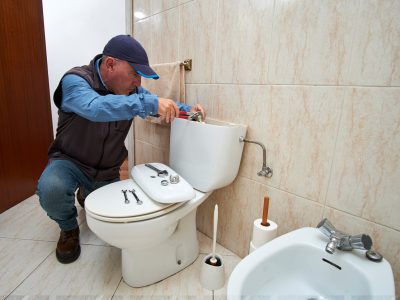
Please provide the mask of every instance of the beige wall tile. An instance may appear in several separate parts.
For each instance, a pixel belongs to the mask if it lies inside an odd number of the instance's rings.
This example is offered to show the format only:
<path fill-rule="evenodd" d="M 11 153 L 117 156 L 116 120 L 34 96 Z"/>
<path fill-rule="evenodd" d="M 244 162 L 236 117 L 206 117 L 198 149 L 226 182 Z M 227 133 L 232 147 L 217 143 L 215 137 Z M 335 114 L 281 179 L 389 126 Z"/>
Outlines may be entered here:
<path fill-rule="evenodd" d="M 135 139 L 137 139 L 143 142 L 150 143 L 154 138 L 154 134 L 155 134 L 154 130 L 155 124 L 140 118 L 141 117 L 136 117 L 134 122 L 135 134 Z"/>
<path fill-rule="evenodd" d="M 221 83 L 266 83 L 267 79 L 268 61 L 270 52 L 272 21 L 274 1 L 270 0 L 261 1 L 255 0 L 221 0 L 219 2 L 218 15 L 216 61 L 215 67 L 214 82 Z"/>
<path fill-rule="evenodd" d="M 213 102 L 216 96 L 216 86 L 212 85 L 189 84 L 186 84 L 186 104 L 192 105 L 199 104 L 203 107 L 206 113 L 206 117 L 215 118 L 213 110 Z"/>
<path fill-rule="evenodd" d="M 171 8 L 175 7 L 179 4 L 179 0 L 146 0 L 149 1 L 151 4 L 151 10 L 152 14 L 156 14 Z"/>
<path fill-rule="evenodd" d="M 290 0 L 288 1 L 276 1 L 272 39 L 268 43 L 272 46 L 269 71 L 269 82 L 276 83 L 336 84 L 343 81 L 349 66 L 351 54 L 351 47 L 354 35 L 355 24 L 354 19 L 357 14 L 359 2 L 342 0 L 335 1 L 325 0 Z"/>
<path fill-rule="evenodd" d="M 159 162 L 168 165 L 169 163 L 169 149 L 165 149 L 153 147 L 152 155 L 152 159 L 151 162 Z"/>
<path fill-rule="evenodd" d="M 362 85 L 400 86 L 400 80 L 400 2 L 395 0 L 363 0 L 360 9 L 359 18 L 357 21 L 357 31 L 354 39 L 350 73 L 347 82 L 351 84 Z"/>
<path fill-rule="evenodd" d="M 137 165 L 145 163 L 152 162 L 152 145 L 141 141 L 139 140 L 135 140 L 135 165 Z"/>
<path fill-rule="evenodd" d="M 370 222 L 364 219 L 327 207 L 326 211 L 324 213 L 324 217 L 328 218 L 337 229 L 353 235 L 358 234 L 366 234 L 370 235 L 373 241 L 373 248 L 382 254 L 386 260 L 388 260 L 391 265 L 394 274 L 396 286 L 397 296 L 400 289 L 400 232 L 375 223 Z"/>
<path fill-rule="evenodd" d="M 135 23 L 134 24 L 134 35 L 133 33 L 134 38 L 138 40 L 144 48 L 145 49 L 149 59 L 150 64 L 154 63 L 153 62 L 152 46 L 151 41 L 151 36 L 153 29 L 153 18 L 148 18 Z"/>
<path fill-rule="evenodd" d="M 277 189 L 264 186 L 261 186 L 261 191 L 262 195 L 267 195 L 270 199 L 269 217 L 268 218 L 278 224 L 278 235 L 281 235 L 302 227 L 316 227 L 322 218 L 323 214 L 323 206 L 314 202 Z M 258 217 L 261 217 L 260 213 Z"/>
<path fill-rule="evenodd" d="M 203 254 L 207 255 L 211 253 L 212 253 L 213 242 L 212 239 L 201 232 L 197 230 L 197 236 L 199 243 L 200 253 Z M 216 243 L 216 253 L 217 253 L 223 256 L 234 256 L 236 255 L 229 250 L 220 245 L 221 244 Z"/>
<path fill-rule="evenodd" d="M 271 120 L 273 128 L 278 128 L 274 137 L 270 137 L 269 141 L 279 146 L 277 150 L 279 154 L 275 156 L 279 162 L 278 168 L 275 167 L 275 176 L 279 171 L 280 189 L 322 203 L 324 202 L 327 189 L 331 164 L 333 159 L 334 147 L 338 129 L 340 113 L 344 95 L 344 90 L 337 87 L 273 86 L 271 90 L 271 97 L 273 114 Z"/>
<path fill-rule="evenodd" d="M 136 22 L 151 15 L 151 1 L 147 0 L 134 0 L 134 22 Z M 138 18 L 136 15 L 135 17 L 135 13 L 139 13 L 144 17 Z"/>
<path fill-rule="evenodd" d="M 152 56 L 151 61 L 152 64 L 168 63 L 178 61 L 179 59 L 179 8 L 177 7 L 155 15 L 152 17 L 153 21 L 153 25 L 151 37 Z"/>
<path fill-rule="evenodd" d="M 239 124 L 243 124 L 248 126 L 246 136 L 247 138 L 252 139 L 263 136 L 264 127 L 263 129 L 263 113 L 267 111 L 266 99 L 268 95 L 268 86 L 248 85 L 216 85 L 215 97 L 213 103 L 213 114 L 216 119 Z"/>
<path fill-rule="evenodd" d="M 400 143 L 400 89 L 396 88 L 387 89 L 381 88 L 353 88 L 346 94 L 340 130 L 337 143 L 335 160 L 333 166 L 332 177 L 328 192 L 327 202 L 330 206 L 387 226 L 400 230 L 400 204 L 398 197 L 400 190 L 400 159 L 399 155 Z"/>
<path fill-rule="evenodd" d="M 171 130 L 170 125 L 165 126 L 165 125 L 154 124 L 154 135 L 153 135 L 151 140 L 150 141 L 153 146 L 164 149 L 169 149 L 170 137 L 170 132 Z"/>
<path fill-rule="evenodd" d="M 180 61 L 184 61 L 186 59 L 193 59 L 193 70 L 186 72 L 186 83 L 210 83 L 212 78 L 212 74 L 215 63 L 216 26 L 218 1 L 210 0 L 204 0 L 200 1 L 193 1 L 181 6 L 180 33 Z"/>

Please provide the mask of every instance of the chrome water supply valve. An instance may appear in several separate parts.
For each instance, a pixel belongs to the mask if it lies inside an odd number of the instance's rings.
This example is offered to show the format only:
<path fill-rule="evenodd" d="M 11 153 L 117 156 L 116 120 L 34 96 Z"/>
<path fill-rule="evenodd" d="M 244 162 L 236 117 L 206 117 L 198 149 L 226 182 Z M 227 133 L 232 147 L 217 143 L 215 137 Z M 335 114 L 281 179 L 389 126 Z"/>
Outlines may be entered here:
<path fill-rule="evenodd" d="M 239 142 L 244 142 L 256 144 L 262 147 L 263 153 L 263 162 L 262 169 L 256 174 L 259 176 L 270 178 L 273 176 L 273 172 L 272 168 L 268 167 L 266 164 L 266 149 L 264 145 L 260 142 L 247 140 L 242 136 L 239 137 Z"/>

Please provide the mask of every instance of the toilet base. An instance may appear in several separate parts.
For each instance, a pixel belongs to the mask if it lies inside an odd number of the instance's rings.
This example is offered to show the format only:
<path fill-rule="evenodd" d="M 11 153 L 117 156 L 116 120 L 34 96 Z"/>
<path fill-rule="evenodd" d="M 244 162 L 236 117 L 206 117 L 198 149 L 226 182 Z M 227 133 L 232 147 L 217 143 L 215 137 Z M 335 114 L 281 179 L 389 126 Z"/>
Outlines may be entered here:
<path fill-rule="evenodd" d="M 175 230 L 170 237 L 159 244 L 147 249 L 140 249 L 140 251 L 133 249 L 122 249 L 122 275 L 125 282 L 132 287 L 141 287 L 155 283 L 164 279 L 182 270 L 194 262 L 197 258 L 199 254 L 199 247 L 196 228 L 196 209 L 195 209 L 179 221 Z"/>

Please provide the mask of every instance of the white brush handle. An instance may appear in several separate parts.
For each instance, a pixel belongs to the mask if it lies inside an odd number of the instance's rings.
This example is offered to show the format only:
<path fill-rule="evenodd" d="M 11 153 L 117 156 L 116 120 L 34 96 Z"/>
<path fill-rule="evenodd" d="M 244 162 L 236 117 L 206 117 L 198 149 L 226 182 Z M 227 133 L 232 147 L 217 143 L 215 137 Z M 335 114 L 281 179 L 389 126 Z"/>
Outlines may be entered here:
<path fill-rule="evenodd" d="M 214 214 L 214 219 L 213 236 L 213 258 L 215 258 L 216 243 L 217 235 L 218 217 L 218 205 L 215 205 Z"/>

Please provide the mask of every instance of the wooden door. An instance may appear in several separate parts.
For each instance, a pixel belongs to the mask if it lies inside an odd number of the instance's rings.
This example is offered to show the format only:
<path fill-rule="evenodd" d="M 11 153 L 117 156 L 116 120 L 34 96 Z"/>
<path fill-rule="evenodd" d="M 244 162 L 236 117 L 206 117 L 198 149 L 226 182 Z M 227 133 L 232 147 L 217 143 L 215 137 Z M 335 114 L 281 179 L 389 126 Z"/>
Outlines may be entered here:
<path fill-rule="evenodd" d="M 0 213 L 35 193 L 38 179 L 47 162 L 47 150 L 53 138 L 51 118 L 51 110 L 49 100 L 49 91 L 42 6 L 41 0 L 0 0 L 0 7 L 0 158 Z"/>

